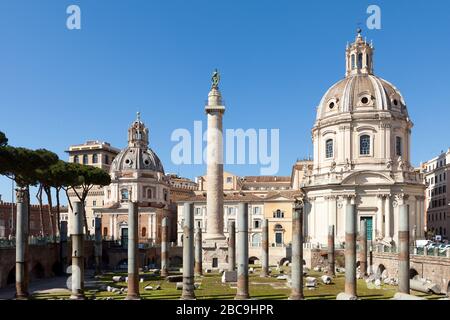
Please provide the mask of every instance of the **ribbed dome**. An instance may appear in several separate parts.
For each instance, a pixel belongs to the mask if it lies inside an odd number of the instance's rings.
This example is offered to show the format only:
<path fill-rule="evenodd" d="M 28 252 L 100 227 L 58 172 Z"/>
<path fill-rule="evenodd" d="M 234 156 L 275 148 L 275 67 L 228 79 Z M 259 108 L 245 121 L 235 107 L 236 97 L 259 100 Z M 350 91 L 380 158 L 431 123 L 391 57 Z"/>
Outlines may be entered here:
<path fill-rule="evenodd" d="M 321 100 L 317 112 L 317 120 L 342 113 L 362 111 L 381 111 L 383 110 L 401 113 L 407 116 L 407 111 L 405 102 L 399 90 L 393 85 L 387 81 L 372 74 L 358 74 L 354 75 L 350 75 L 330 87 Z"/>
<path fill-rule="evenodd" d="M 138 113 L 137 118 L 131 125 L 128 130 L 128 146 L 117 155 L 113 161 L 110 170 L 111 174 L 118 171 L 127 170 L 147 170 L 155 172 L 159 172 L 164 174 L 164 168 L 159 158 L 148 145 L 149 137 L 148 129 L 140 119 L 140 114 Z"/>
<path fill-rule="evenodd" d="M 127 147 L 120 152 L 115 158 L 112 164 L 111 168 L 111 172 L 117 171 L 128 170 L 147 170 L 155 172 L 159 172 L 164 174 L 164 169 L 162 163 L 158 157 L 151 148 L 131 147 Z"/>

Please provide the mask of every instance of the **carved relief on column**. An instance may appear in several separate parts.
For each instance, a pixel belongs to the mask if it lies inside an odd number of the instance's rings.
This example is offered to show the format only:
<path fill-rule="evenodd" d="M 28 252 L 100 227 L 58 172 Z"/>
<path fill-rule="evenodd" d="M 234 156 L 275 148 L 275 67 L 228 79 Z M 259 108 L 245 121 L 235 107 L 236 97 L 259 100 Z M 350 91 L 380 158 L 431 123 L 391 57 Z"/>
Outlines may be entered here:
<path fill-rule="evenodd" d="M 409 197 L 409 195 L 404 193 L 399 193 L 395 195 L 395 206 L 399 205 L 403 205 L 407 204 L 407 201 Z"/>
<path fill-rule="evenodd" d="M 15 190 L 16 202 L 19 203 L 28 203 L 27 192 L 26 193 L 26 188 L 16 188 Z"/>

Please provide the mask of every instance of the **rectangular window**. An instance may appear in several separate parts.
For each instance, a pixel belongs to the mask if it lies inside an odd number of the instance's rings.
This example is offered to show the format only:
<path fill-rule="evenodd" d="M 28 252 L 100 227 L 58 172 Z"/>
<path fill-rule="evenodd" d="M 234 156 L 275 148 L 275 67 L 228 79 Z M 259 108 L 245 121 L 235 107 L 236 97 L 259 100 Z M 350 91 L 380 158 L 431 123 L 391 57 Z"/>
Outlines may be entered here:
<path fill-rule="evenodd" d="M 226 180 L 227 183 L 232 183 L 232 177 L 227 177 Z"/>
<path fill-rule="evenodd" d="M 93 205 L 95 208 L 96 204 L 96 200 L 93 201 Z"/>
<path fill-rule="evenodd" d="M 402 141 L 401 137 L 396 137 L 396 155 L 398 156 L 402 156 Z"/>
<path fill-rule="evenodd" d="M 326 142 L 326 158 L 332 158 L 333 156 L 333 141 L 332 139 L 328 139 Z"/>
<path fill-rule="evenodd" d="M 254 213 L 255 215 L 259 215 L 261 212 L 260 207 L 254 207 Z"/>

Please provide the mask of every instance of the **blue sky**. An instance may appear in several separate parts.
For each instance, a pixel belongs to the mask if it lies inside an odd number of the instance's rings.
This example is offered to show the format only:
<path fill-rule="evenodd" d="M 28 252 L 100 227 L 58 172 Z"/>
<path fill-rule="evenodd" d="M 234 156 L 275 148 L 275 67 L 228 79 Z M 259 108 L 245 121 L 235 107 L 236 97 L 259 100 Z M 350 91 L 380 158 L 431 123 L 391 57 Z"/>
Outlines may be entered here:
<path fill-rule="evenodd" d="M 172 131 L 178 128 L 193 129 L 194 120 L 205 120 L 204 103 L 209 89 L 211 71 L 217 67 L 222 74 L 221 90 L 226 102 L 224 128 L 280 128 L 280 175 L 289 175 L 294 161 L 312 153 L 310 133 L 315 117 L 315 109 L 326 89 L 344 76 L 344 51 L 346 42 L 354 39 L 358 23 L 363 29 L 363 35 L 375 45 L 375 73 L 396 85 L 404 95 L 414 127 L 412 133 L 412 160 L 415 165 L 436 155 L 449 147 L 450 91 L 450 64 L 448 59 L 450 48 L 450 3 L 446 1 L 289 1 L 256 0 L 238 1 L 176 0 L 84 1 L 44 0 L 38 1 L 0 0 L 0 130 L 6 133 L 12 145 L 53 150 L 65 161 L 67 146 L 93 139 L 107 141 L 120 148 L 126 145 L 127 129 L 138 109 L 150 130 L 150 144 L 162 160 L 167 172 L 174 172 L 192 178 L 205 172 L 205 165 L 173 165 L 170 156 L 174 142 L 169 141 Z M 82 30 L 66 29 L 66 8 L 72 4 L 80 5 L 82 13 Z M 381 7 L 381 30 L 367 30 L 365 23 L 368 16 L 366 9 L 372 3 Z M 258 175 L 260 167 L 256 165 L 233 165 L 224 168 L 241 175 Z M 0 177 L 0 192 L 5 200 L 10 198 L 10 182 Z"/>

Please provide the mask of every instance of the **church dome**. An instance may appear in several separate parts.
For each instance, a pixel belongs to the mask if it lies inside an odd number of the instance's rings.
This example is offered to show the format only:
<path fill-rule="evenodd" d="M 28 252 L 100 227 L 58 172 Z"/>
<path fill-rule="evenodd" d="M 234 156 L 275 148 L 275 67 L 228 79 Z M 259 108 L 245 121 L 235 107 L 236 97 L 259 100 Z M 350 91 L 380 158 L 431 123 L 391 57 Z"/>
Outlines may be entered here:
<path fill-rule="evenodd" d="M 317 109 L 317 121 L 330 116 L 337 115 L 344 113 L 361 111 L 365 112 L 370 111 L 384 111 L 395 112 L 407 116 L 406 104 L 400 91 L 391 83 L 373 74 L 373 53 L 374 49 L 372 44 L 368 44 L 362 38 L 359 30 L 354 43 L 346 47 L 346 77 L 330 87 L 322 98 Z"/>
<path fill-rule="evenodd" d="M 115 158 L 112 163 L 110 171 L 112 175 L 114 172 L 132 170 L 146 170 L 154 172 L 158 172 L 164 174 L 164 168 L 159 158 L 155 153 L 148 145 L 148 129 L 142 121 L 141 123 L 139 112 L 137 119 L 133 122 L 128 131 L 128 146 L 119 153 Z"/>

